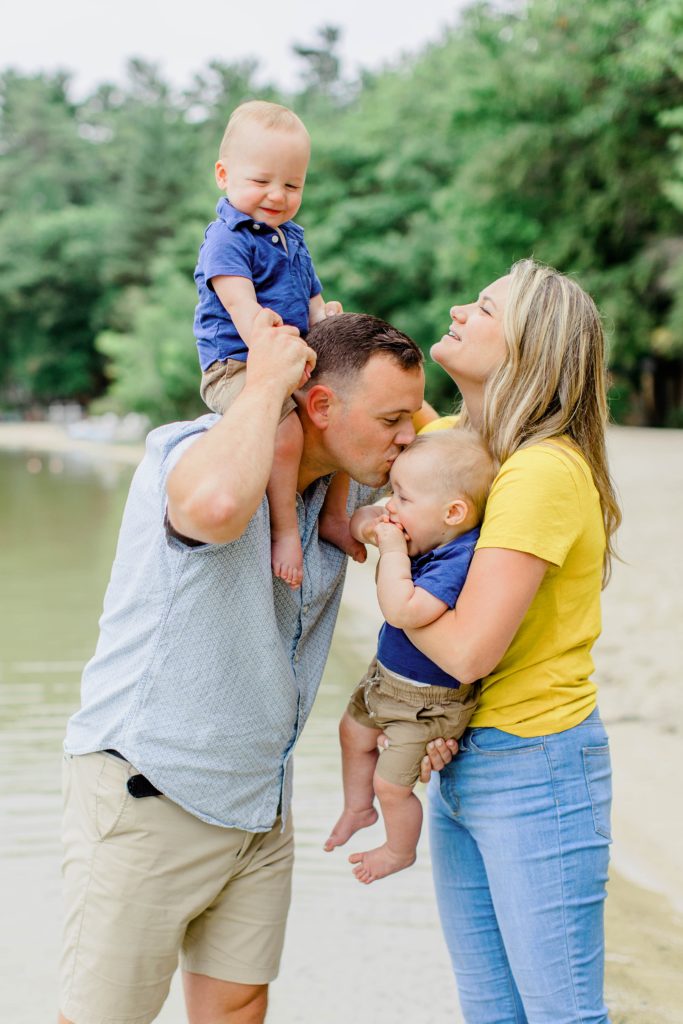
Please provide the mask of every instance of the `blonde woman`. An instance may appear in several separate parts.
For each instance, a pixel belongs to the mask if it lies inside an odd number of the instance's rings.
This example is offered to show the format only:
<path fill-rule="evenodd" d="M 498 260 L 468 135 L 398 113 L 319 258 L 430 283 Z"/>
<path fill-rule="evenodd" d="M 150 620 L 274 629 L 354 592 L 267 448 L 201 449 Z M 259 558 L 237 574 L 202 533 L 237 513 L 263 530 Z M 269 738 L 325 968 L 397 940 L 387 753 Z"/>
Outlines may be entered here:
<path fill-rule="evenodd" d="M 452 762 L 443 741 L 432 746 L 430 767 L 443 768 L 430 783 L 430 829 L 435 882 L 441 919 L 467 1024 L 603 1024 L 609 1020 L 603 997 L 603 909 L 610 837 L 611 772 L 607 737 L 597 712 L 591 648 L 600 631 L 600 590 L 609 575 L 612 539 L 621 517 L 608 471 L 605 447 L 606 408 L 603 331 L 594 302 L 572 279 L 526 259 L 485 289 L 474 303 L 451 308 L 451 329 L 432 347 L 432 356 L 455 381 L 464 399 L 460 421 L 481 433 L 500 463 L 471 567 L 455 609 L 408 636 L 428 657 L 465 684 L 483 679 L 480 704 Z M 429 777 L 430 762 L 425 758 L 422 777 Z"/>

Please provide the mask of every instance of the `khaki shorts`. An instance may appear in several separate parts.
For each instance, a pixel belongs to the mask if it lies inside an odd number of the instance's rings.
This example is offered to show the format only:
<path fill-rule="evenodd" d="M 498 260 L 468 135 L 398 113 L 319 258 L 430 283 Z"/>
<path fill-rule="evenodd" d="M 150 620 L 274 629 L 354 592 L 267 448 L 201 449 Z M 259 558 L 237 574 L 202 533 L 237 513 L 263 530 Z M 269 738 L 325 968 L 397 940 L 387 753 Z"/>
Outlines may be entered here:
<path fill-rule="evenodd" d="M 132 798 L 125 785 L 136 770 L 127 762 L 106 753 L 80 755 L 64 755 L 63 873 L 65 908 L 60 1010 L 77 1024 L 145 1024 L 158 1016 L 180 958 L 182 969 L 226 981 L 248 984 L 266 984 L 277 976 L 290 898 L 294 838 L 290 822 L 282 833 L 279 819 L 270 832 L 258 834 L 206 824 L 163 796 Z"/>
<path fill-rule="evenodd" d="M 200 394 L 204 402 L 213 412 L 223 415 L 243 389 L 246 381 L 246 361 L 230 359 L 224 361 L 217 361 L 212 364 L 203 372 L 200 387 Z M 296 401 L 289 395 L 283 405 L 280 418 L 280 423 L 288 415 L 297 408 Z"/>
<path fill-rule="evenodd" d="M 461 738 L 476 708 L 480 690 L 479 683 L 452 689 L 440 686 L 414 686 L 395 675 L 373 659 L 365 675 L 352 694 L 347 711 L 355 721 L 366 727 L 383 731 L 388 737 L 390 746 L 380 752 L 376 770 L 380 777 L 394 784 L 412 787 L 418 779 L 421 760 L 425 756 L 427 742 L 437 738 Z"/>

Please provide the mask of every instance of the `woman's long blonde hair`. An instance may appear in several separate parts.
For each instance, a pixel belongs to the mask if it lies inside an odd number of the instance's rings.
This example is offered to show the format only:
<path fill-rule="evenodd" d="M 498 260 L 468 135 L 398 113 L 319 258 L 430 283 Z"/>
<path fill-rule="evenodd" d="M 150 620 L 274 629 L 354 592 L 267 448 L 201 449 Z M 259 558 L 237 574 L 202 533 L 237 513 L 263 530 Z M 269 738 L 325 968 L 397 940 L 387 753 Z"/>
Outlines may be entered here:
<path fill-rule="evenodd" d="M 605 585 L 610 576 L 614 534 L 621 521 L 621 513 L 608 467 L 605 438 L 605 430 L 609 417 L 606 392 L 605 343 L 600 316 L 592 299 L 574 280 L 531 259 L 524 259 L 512 266 L 503 324 L 507 358 L 487 383 L 480 432 L 501 464 L 518 449 L 562 435 L 570 440 L 589 465 L 599 495 L 605 529 L 606 547 L 603 579 Z"/>

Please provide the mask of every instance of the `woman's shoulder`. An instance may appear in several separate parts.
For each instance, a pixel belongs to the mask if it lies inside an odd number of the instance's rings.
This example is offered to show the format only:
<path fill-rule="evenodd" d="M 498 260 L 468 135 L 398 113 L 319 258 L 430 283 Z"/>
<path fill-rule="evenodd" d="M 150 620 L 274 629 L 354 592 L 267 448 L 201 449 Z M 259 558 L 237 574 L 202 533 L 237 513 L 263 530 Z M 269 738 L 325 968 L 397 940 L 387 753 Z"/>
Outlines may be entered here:
<path fill-rule="evenodd" d="M 443 430 L 452 429 L 458 425 L 460 417 L 456 414 L 453 415 L 443 416 L 433 420 L 428 423 L 419 430 L 419 434 L 429 433 Z"/>
<path fill-rule="evenodd" d="M 565 436 L 558 436 L 534 443 L 517 450 L 501 466 L 497 479 L 512 476 L 522 475 L 539 480 L 545 478 L 552 480 L 564 479 L 580 489 L 594 485 L 590 468 L 582 452 Z"/>

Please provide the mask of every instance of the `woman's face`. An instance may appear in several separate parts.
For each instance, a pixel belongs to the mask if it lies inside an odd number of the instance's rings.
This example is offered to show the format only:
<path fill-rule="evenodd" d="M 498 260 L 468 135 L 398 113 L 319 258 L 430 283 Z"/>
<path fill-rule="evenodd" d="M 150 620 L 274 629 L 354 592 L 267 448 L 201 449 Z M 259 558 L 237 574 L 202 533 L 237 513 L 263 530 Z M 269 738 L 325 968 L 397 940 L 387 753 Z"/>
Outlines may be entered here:
<path fill-rule="evenodd" d="M 451 325 L 449 331 L 431 349 L 431 356 L 458 384 L 483 385 L 506 358 L 507 351 L 503 333 L 503 318 L 509 283 L 509 276 L 504 276 L 485 288 L 476 301 L 466 305 L 455 305 L 450 309 Z"/>

